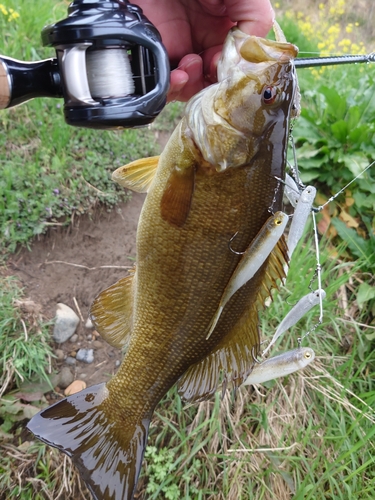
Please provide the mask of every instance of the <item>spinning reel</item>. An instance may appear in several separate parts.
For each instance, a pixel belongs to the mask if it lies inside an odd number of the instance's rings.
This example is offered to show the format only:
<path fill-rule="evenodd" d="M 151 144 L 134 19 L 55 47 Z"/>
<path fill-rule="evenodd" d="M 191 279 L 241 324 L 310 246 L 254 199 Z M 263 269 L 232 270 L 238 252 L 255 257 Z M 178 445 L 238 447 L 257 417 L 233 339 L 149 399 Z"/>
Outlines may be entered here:
<path fill-rule="evenodd" d="M 131 128 L 146 125 L 154 120 L 165 105 L 169 82 L 169 61 L 159 33 L 153 25 L 143 14 L 140 8 L 123 0 L 73 0 L 68 9 L 68 18 L 47 26 L 42 31 L 42 43 L 46 46 L 52 46 L 56 51 L 56 58 L 35 62 L 24 62 L 0 56 L 0 109 L 11 107 L 36 97 L 63 97 L 65 121 L 71 125 L 93 128 Z"/>

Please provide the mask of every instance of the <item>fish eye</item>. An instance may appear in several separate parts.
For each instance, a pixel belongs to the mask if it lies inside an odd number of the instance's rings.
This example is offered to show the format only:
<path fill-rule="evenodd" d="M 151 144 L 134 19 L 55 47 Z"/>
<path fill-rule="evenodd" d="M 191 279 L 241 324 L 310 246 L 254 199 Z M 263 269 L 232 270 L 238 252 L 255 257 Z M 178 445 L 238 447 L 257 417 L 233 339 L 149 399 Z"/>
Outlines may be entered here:
<path fill-rule="evenodd" d="M 311 353 L 309 352 L 305 352 L 304 356 L 306 359 L 310 359 L 311 357 Z"/>
<path fill-rule="evenodd" d="M 273 104 L 276 100 L 278 93 L 277 88 L 272 86 L 265 86 L 263 89 L 262 94 L 262 98 L 264 103 L 268 105 L 269 105 Z"/>

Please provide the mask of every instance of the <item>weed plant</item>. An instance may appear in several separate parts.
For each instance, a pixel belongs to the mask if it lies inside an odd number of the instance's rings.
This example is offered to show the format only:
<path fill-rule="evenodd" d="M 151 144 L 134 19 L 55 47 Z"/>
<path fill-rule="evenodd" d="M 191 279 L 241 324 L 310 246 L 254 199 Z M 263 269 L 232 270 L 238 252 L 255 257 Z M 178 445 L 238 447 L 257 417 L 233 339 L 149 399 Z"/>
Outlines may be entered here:
<path fill-rule="evenodd" d="M 362 264 L 362 277 L 356 293 L 359 303 L 367 308 L 368 314 L 366 321 L 371 322 L 375 315 L 375 168 L 375 98 L 373 90 L 375 85 L 375 64 L 306 69 L 299 71 L 302 111 L 293 128 L 293 133 L 302 182 L 313 184 L 319 191 L 317 203 L 322 204 L 372 164 L 370 168 L 341 194 L 334 203 L 327 206 L 321 215 L 320 232 L 330 236 L 336 246 L 341 240 L 347 243 L 346 258 L 350 260 L 359 259 Z M 350 54 L 364 54 L 373 51 L 373 39 L 365 43 L 361 36 L 368 23 L 364 17 L 364 11 L 374 9 L 372 2 L 361 2 L 362 9 L 350 10 L 343 0 L 332 0 L 317 4 L 313 12 L 300 12 L 298 5 L 291 11 L 289 0 L 277 4 L 284 12 L 281 24 L 288 40 L 300 44 L 301 56 Z"/>
<path fill-rule="evenodd" d="M 10 277 L 5 278 L 0 276 L 0 396 L 14 384 L 16 385 L 35 376 L 38 378 L 48 380 L 47 369 L 50 363 L 51 350 L 48 343 L 48 325 L 42 323 L 39 313 L 39 307 L 33 302 L 23 297 L 22 292 L 14 278 Z"/>

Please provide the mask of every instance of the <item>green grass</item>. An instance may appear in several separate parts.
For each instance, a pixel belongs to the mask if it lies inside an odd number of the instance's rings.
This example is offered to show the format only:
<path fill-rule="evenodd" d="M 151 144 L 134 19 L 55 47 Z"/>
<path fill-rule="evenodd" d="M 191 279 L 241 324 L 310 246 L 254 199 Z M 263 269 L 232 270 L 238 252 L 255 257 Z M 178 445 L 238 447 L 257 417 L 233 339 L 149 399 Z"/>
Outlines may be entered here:
<path fill-rule="evenodd" d="M 260 500 L 309 499 L 372 500 L 375 487 L 375 415 L 375 380 L 374 327 L 361 325 L 372 318 L 369 309 L 371 293 L 358 305 L 358 290 L 370 279 L 361 273 L 361 267 L 368 258 L 362 250 L 354 264 L 343 259 L 343 248 L 335 249 L 330 242 L 322 240 L 321 253 L 323 287 L 327 290 L 323 323 L 306 338 L 303 344 L 313 347 L 317 355 L 316 361 L 305 371 L 264 385 L 257 390 L 242 387 L 235 395 L 228 391 L 221 402 L 219 393 L 212 401 L 185 407 L 173 388 L 157 408 L 152 424 L 140 486 L 144 499 Z M 111 207 L 126 195 L 109 180 L 113 169 L 133 159 L 155 154 L 154 133 L 169 131 L 182 107 L 173 104 L 151 129 L 121 132 L 93 131 L 68 127 L 62 119 L 62 100 L 33 100 L 25 105 L 0 113 L 0 252 L 8 253 L 54 224 L 69 222 L 71 215 L 89 212 L 99 202 Z M 21 290 L 12 278 L 0 278 L 0 382 L 7 394 L 0 402 L 0 499 L 89 498 L 68 458 L 38 442 L 29 442 L 24 430 L 28 409 L 15 400 L 14 393 L 23 380 L 33 378 L 44 379 L 48 376 L 50 349 L 45 341 L 48 325 L 41 324 L 37 316 L 27 312 Z M 68 3 L 39 0 L 32 9 L 30 2 L 5 0 L 0 4 L 20 13 L 20 18 L 10 20 L 0 11 L 0 52 L 14 58 L 35 60 L 54 56 L 50 49 L 40 47 L 39 34 L 44 24 L 65 17 Z M 310 240 L 300 245 L 294 255 L 287 282 L 261 316 L 262 338 L 270 338 L 278 324 L 293 304 L 309 291 L 308 285 L 317 264 Z M 315 309 L 278 341 L 271 353 L 296 347 L 298 339 L 315 326 L 319 312 Z M 309 41 L 290 24 L 287 29 L 304 50 L 314 50 Z M 314 78 L 308 73 L 300 81 L 306 92 L 314 87 Z M 347 82 L 353 87 L 354 75 Z"/>
<path fill-rule="evenodd" d="M 48 324 L 42 323 L 38 308 L 35 303 L 24 298 L 17 282 L 12 277 L 4 278 L 0 277 L 0 388 L 0 396 L 7 389 L 11 388 L 13 384 L 18 384 L 35 376 L 48 381 L 47 368 L 51 361 L 50 357 L 52 353 L 48 343 Z"/>

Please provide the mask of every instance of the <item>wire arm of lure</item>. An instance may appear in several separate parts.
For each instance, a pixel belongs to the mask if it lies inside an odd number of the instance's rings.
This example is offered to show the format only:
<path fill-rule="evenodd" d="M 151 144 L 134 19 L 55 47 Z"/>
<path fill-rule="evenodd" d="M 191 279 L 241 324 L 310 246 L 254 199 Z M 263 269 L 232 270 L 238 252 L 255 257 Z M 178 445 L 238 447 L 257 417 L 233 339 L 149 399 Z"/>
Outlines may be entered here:
<path fill-rule="evenodd" d="M 320 57 L 298 58 L 294 61 L 296 68 L 304 68 L 322 66 L 336 65 L 358 63 L 375 63 L 375 52 L 371 53 L 366 55 L 346 55 L 340 56 Z"/>
<path fill-rule="evenodd" d="M 319 207 L 313 209 L 315 213 L 316 212 L 319 212 L 324 209 L 324 207 L 328 205 L 329 203 L 333 201 L 342 193 L 354 182 L 373 166 L 375 165 L 375 161 L 373 161 L 365 168 L 354 178 L 334 195 L 327 200 L 324 204 L 319 206 Z"/>

